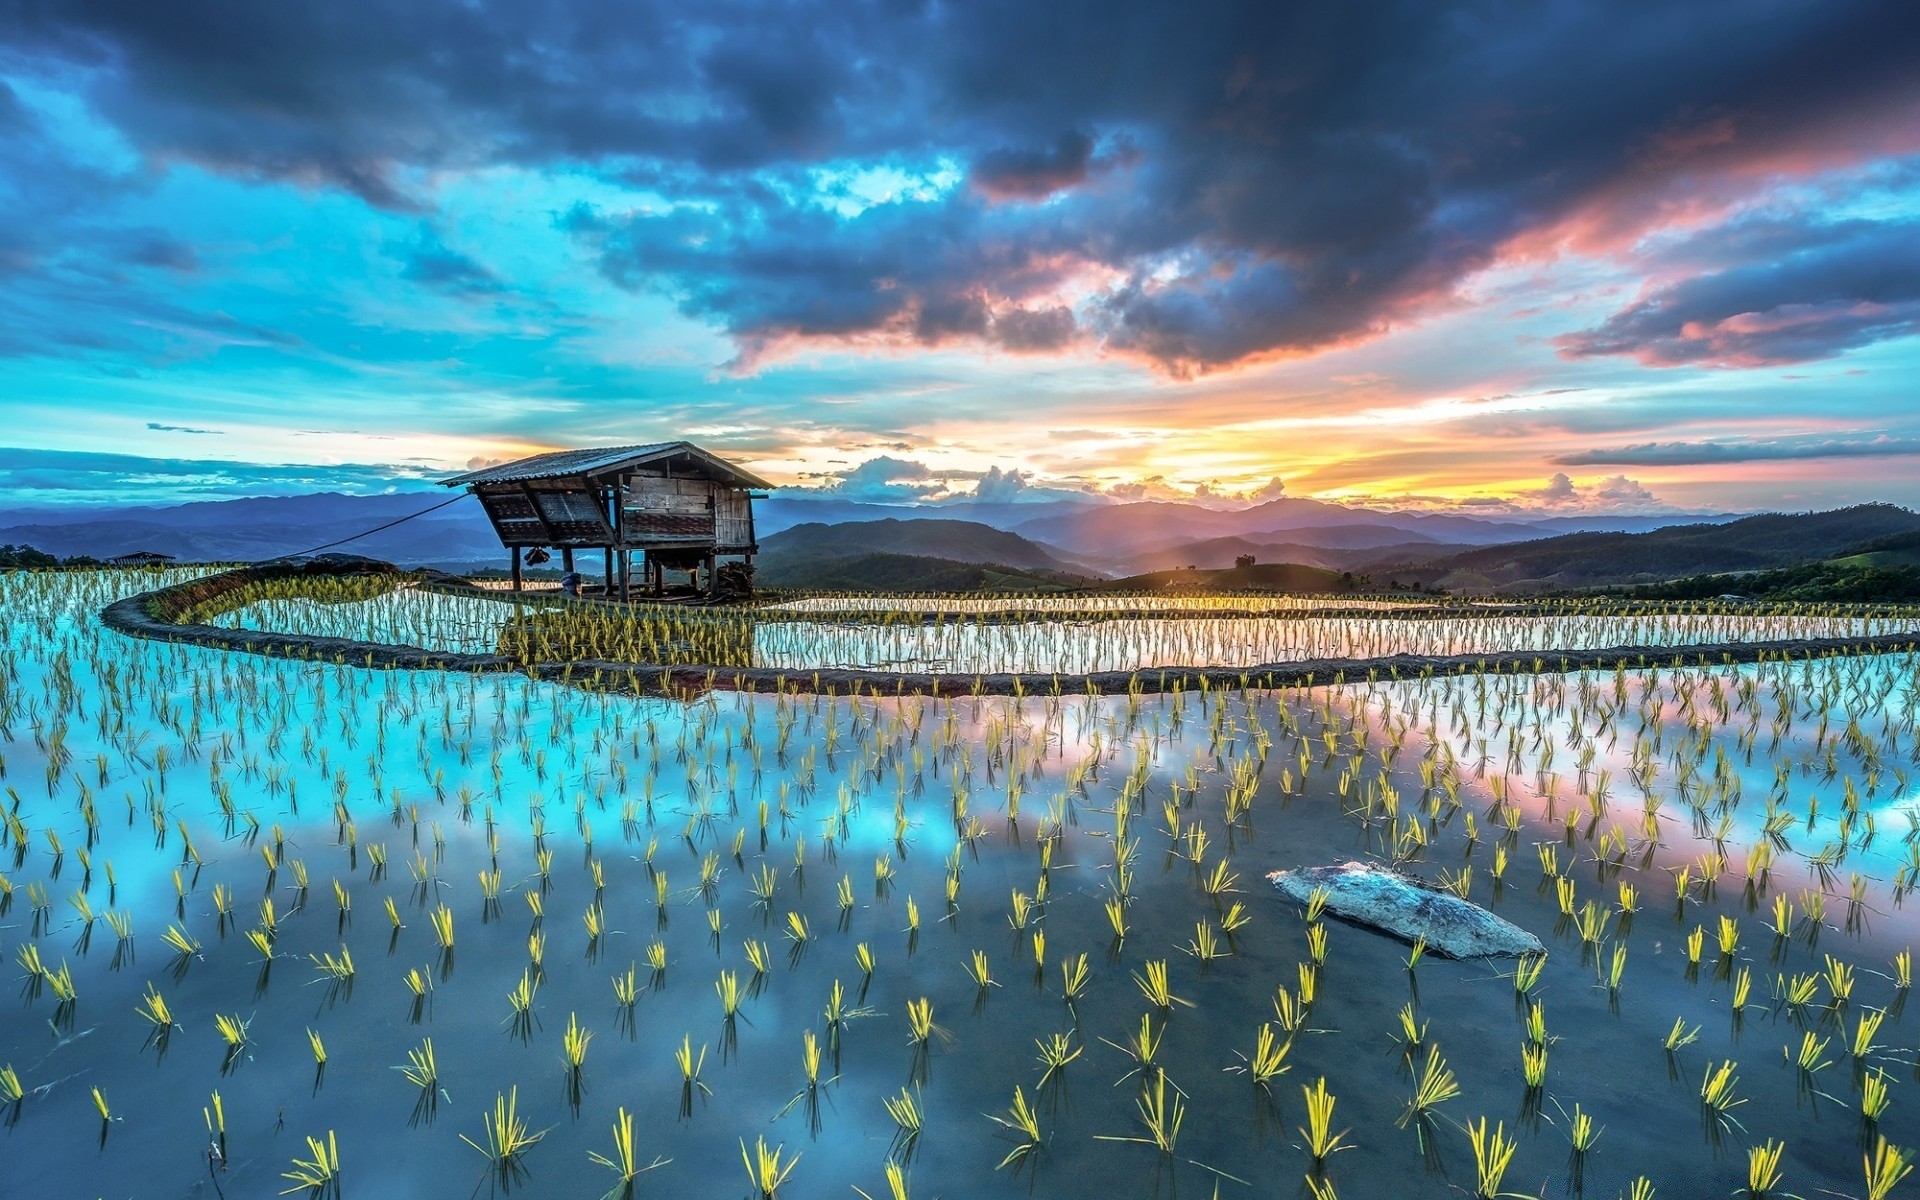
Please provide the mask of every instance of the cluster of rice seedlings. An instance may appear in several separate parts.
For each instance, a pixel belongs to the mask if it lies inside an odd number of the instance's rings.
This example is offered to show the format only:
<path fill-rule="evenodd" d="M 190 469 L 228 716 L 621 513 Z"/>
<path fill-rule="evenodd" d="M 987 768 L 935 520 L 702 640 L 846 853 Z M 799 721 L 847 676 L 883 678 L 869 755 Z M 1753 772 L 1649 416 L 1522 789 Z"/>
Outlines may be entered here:
<path fill-rule="evenodd" d="M 309 1158 L 294 1158 L 290 1169 L 281 1173 L 282 1177 L 293 1182 L 293 1186 L 282 1191 L 281 1196 L 303 1191 L 316 1200 L 341 1195 L 341 1165 L 336 1135 L 330 1129 L 324 1141 L 310 1135 L 305 1138 Z"/>
<path fill-rule="evenodd" d="M 612 1155 L 603 1155 L 596 1151 L 589 1151 L 589 1160 L 613 1172 L 616 1177 L 616 1195 L 631 1197 L 635 1182 L 641 1175 L 665 1165 L 672 1160 L 657 1156 L 645 1166 L 641 1166 L 635 1150 L 632 1115 L 622 1106 L 617 1112 L 612 1128 L 614 1149 Z"/>
<path fill-rule="evenodd" d="M 757 1137 L 754 1149 L 750 1154 L 743 1139 L 740 1143 L 741 1155 L 748 1177 L 751 1195 L 758 1200 L 777 1200 L 778 1191 L 790 1179 L 801 1156 L 796 1154 L 790 1158 L 785 1156 L 784 1143 L 768 1149 L 764 1137 Z"/>
<path fill-rule="evenodd" d="M 1307 1114 L 1307 1125 L 1298 1130 L 1304 1141 L 1306 1150 L 1317 1169 L 1333 1154 L 1351 1146 L 1345 1141 L 1347 1130 L 1333 1131 L 1332 1124 L 1337 1098 L 1328 1092 L 1324 1076 L 1318 1079 L 1312 1088 L 1301 1087 Z"/>
<path fill-rule="evenodd" d="M 524 1155 L 547 1134 L 546 1130 L 535 1130 L 519 1115 L 517 1105 L 517 1085 L 505 1093 L 497 1094 L 493 1110 L 483 1114 L 484 1145 L 462 1133 L 459 1139 L 486 1157 L 493 1175 L 504 1184 L 519 1177 L 522 1172 Z"/>
<path fill-rule="evenodd" d="M 1471 1144 L 1475 1167 L 1475 1189 L 1473 1194 L 1477 1200 L 1498 1200 L 1508 1194 L 1501 1191 L 1501 1185 L 1518 1145 L 1517 1139 L 1505 1135 L 1503 1122 L 1488 1130 L 1486 1117 L 1482 1116 L 1477 1122 L 1469 1122 L 1465 1127 Z"/>
<path fill-rule="evenodd" d="M 1025 1164 L 1043 1148 L 1044 1140 L 1037 1116 L 1020 1087 L 1016 1085 L 1012 1103 L 1005 1115 L 988 1114 L 989 1119 L 1013 1134 L 1014 1146 L 999 1162 L 996 1169 L 1017 1168 Z"/>

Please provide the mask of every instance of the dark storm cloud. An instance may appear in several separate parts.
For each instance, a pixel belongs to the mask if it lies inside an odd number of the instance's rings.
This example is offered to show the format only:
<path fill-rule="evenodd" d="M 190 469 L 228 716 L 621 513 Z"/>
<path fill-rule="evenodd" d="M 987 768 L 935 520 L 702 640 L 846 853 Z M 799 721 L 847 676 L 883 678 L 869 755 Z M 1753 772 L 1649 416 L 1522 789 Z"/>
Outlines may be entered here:
<path fill-rule="evenodd" d="M 1652 442 L 1584 451 L 1558 456 L 1551 460 L 1555 465 L 1572 466 L 1611 465 L 1657 466 L 1687 466 L 1746 462 L 1920 455 L 1920 438 L 1884 436 L 1821 436 L 1681 442 Z"/>
<path fill-rule="evenodd" d="M 1633 232 L 1678 191 L 1745 165 L 1843 153 L 1845 136 L 1900 129 L 1920 92 L 1920 20 L 1904 5 L 1836 2 L 1540 5 L 1121 3 L 780 3 L 727 0 L 712 5 L 349 0 L 323 5 L 81 0 L 59 5 L 0 2 L 0 38 L 17 55 L 84 66 L 93 102 L 152 160 L 188 160 L 237 175 L 348 189 L 386 208 L 430 208 L 432 171 L 496 163 L 587 168 L 658 192 L 663 205 L 569 224 L 596 247 L 610 279 L 674 295 L 685 311 L 728 330 L 749 360 L 790 339 L 972 340 L 1028 351 L 1087 341 L 1184 373 L 1366 337 L 1421 311 L 1515 238 L 1582 215 L 1593 230 Z M 964 184 L 843 214 L 820 203 L 816 169 L 955 165 Z M 1794 354 L 1829 353 L 1883 328 L 1834 311 Z M 1585 353 L 1662 338 L 1633 320 Z M 1776 277 L 1776 304 L 1836 302 L 1786 294 L 1811 278 Z"/>
<path fill-rule="evenodd" d="M 1769 223 L 1753 237 L 1767 248 L 1757 261 L 1699 275 L 1657 290 L 1617 313 L 1598 328 L 1559 339 L 1567 356 L 1630 355 L 1650 365 L 1701 364 L 1740 367 L 1797 363 L 1830 357 L 1849 349 L 1920 331 L 1920 221 L 1855 220 L 1796 229 Z"/>
<path fill-rule="evenodd" d="M 486 293 L 502 291 L 504 285 L 492 270 L 473 258 L 448 247 L 431 227 L 422 226 L 413 242 L 389 247 L 387 251 L 403 263 L 402 278 L 455 293 Z"/>

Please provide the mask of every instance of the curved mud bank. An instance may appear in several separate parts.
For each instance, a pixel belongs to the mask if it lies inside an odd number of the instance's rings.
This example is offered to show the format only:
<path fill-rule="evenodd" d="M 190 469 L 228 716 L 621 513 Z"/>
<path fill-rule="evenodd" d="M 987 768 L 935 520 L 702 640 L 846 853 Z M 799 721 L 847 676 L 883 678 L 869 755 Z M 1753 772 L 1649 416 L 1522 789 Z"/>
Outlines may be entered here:
<path fill-rule="evenodd" d="M 242 568 L 127 597 L 104 608 L 99 617 L 107 628 L 129 636 L 302 661 L 385 669 L 432 670 L 478 674 L 507 673 L 601 691 L 647 695 L 683 696 L 717 689 L 730 691 L 933 696 L 1157 693 L 1202 688 L 1274 688 L 1322 685 L 1375 676 L 1390 678 L 1484 673 L 1549 674 L 1620 667 L 1709 666 L 1855 654 L 1910 653 L 1920 647 L 1920 633 L 1909 632 L 1852 638 L 1787 639 L 1676 646 L 1629 646 L 1550 652 L 1532 650 L 1450 655 L 1402 654 L 1369 658 L 1327 658 L 1269 663 L 1248 667 L 1173 667 L 1077 674 L 1003 673 L 964 675 L 836 669 L 803 670 L 710 665 L 666 665 L 587 660 L 527 664 L 506 655 L 437 651 L 414 646 L 213 626 L 181 620 L 190 610 L 267 580 L 316 575 L 386 575 L 430 590 L 485 597 L 506 604 L 511 598 L 475 588 L 453 577 L 408 573 L 372 560 L 345 557 L 294 564 Z"/>

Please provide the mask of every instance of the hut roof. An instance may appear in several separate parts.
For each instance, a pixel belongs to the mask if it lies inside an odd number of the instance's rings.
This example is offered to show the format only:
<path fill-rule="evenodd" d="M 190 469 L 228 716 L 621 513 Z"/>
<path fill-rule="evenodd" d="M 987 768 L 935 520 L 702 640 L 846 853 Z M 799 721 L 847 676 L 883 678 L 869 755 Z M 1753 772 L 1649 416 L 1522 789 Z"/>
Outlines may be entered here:
<path fill-rule="evenodd" d="M 748 488 L 770 488 L 772 484 L 686 441 L 672 442 L 570 450 L 551 452 L 454 476 L 440 481 L 443 486 L 460 486 L 606 474 L 684 455 L 695 460 L 714 477 L 733 486 Z"/>

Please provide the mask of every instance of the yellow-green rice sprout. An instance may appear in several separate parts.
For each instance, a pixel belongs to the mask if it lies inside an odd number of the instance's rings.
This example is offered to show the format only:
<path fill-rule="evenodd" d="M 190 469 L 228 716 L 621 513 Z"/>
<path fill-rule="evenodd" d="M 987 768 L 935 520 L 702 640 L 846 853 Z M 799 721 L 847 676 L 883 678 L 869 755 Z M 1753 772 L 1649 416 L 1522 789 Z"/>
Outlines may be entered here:
<path fill-rule="evenodd" d="M 1523 954 L 1518 958 L 1512 978 L 1516 994 L 1523 997 L 1529 994 L 1538 984 L 1546 962 L 1546 954 Z"/>
<path fill-rule="evenodd" d="M 1148 1000 L 1163 1011 L 1169 1010 L 1176 1004 L 1191 1008 L 1195 1006 L 1193 1002 L 1171 993 L 1166 960 L 1152 960 L 1145 964 L 1145 975 L 1136 972 L 1133 976 L 1138 988 Z"/>
<path fill-rule="evenodd" d="M 623 1107 L 619 1107 L 612 1128 L 614 1152 L 610 1157 L 589 1150 L 589 1160 L 614 1172 L 621 1188 L 630 1192 L 633 1181 L 640 1175 L 664 1165 L 671 1160 L 656 1157 L 651 1163 L 644 1167 L 639 1166 L 634 1144 L 632 1115 Z"/>
<path fill-rule="evenodd" d="M 237 1016 L 230 1016 L 223 1014 L 216 1014 L 214 1020 L 217 1031 L 230 1049 L 237 1049 L 248 1040 L 247 1023 Z"/>
<path fill-rule="evenodd" d="M 1483 1115 L 1477 1123 L 1470 1122 L 1465 1126 L 1472 1147 L 1476 1170 L 1476 1181 L 1474 1195 L 1479 1200 L 1495 1200 L 1502 1195 L 1500 1185 L 1517 1148 L 1517 1139 L 1509 1138 L 1504 1134 L 1504 1122 L 1498 1123 L 1490 1133 L 1486 1126 L 1486 1119 Z"/>
<path fill-rule="evenodd" d="M 431 1037 L 425 1037 L 420 1046 L 409 1049 L 407 1063 L 396 1067 L 411 1084 L 423 1091 L 429 1091 L 438 1085 L 437 1061 Z"/>
<path fill-rule="evenodd" d="M 1914 1152 L 1893 1146 L 1883 1135 L 1877 1135 L 1873 1150 L 1864 1156 L 1864 1165 L 1868 1200 L 1885 1200 L 1895 1186 L 1913 1171 Z"/>
<path fill-rule="evenodd" d="M 1576 1154 L 1584 1154 L 1590 1151 L 1604 1131 L 1604 1127 L 1597 1127 L 1590 1114 L 1585 1114 L 1577 1102 L 1568 1121 L 1568 1133 L 1570 1144 Z"/>
<path fill-rule="evenodd" d="M 1912 985 L 1912 953 L 1910 949 L 1901 949 L 1893 958 L 1895 988 L 1903 991 L 1909 990 Z"/>
<path fill-rule="evenodd" d="M 1548 1059 L 1548 1050 L 1544 1044 L 1530 1044 L 1523 1046 L 1522 1057 L 1523 1077 L 1528 1089 L 1537 1089 L 1543 1086 L 1546 1074 Z"/>
<path fill-rule="evenodd" d="M 11 1105 L 19 1102 L 23 1099 L 25 1092 L 15 1068 L 10 1063 L 0 1067 L 0 1105 Z"/>
<path fill-rule="evenodd" d="M 1746 1102 L 1744 1098 L 1738 1097 L 1736 1093 L 1738 1078 L 1734 1073 L 1738 1066 L 1733 1060 L 1725 1060 L 1717 1067 L 1709 1065 L 1700 1089 L 1700 1097 L 1704 1106 L 1715 1115 L 1722 1116 L 1735 1107 Z"/>
<path fill-rule="evenodd" d="M 1854 967 L 1828 953 L 1824 958 L 1824 970 L 1823 975 L 1833 1003 L 1837 1005 L 1845 1003 L 1850 997 L 1854 979 Z"/>
<path fill-rule="evenodd" d="M 1411 1122 L 1425 1118 L 1440 1104 L 1459 1096 L 1461 1091 L 1454 1074 L 1441 1056 L 1437 1046 L 1430 1046 L 1424 1065 L 1416 1080 L 1415 1091 L 1396 1124 L 1403 1129 Z"/>
<path fill-rule="evenodd" d="M 1812 1074 L 1830 1065 L 1830 1061 L 1822 1057 L 1830 1039 L 1820 1038 L 1811 1031 L 1805 1031 L 1797 1054 L 1790 1053 L 1783 1047 L 1783 1052 L 1801 1071 Z"/>
<path fill-rule="evenodd" d="M 450 907 L 442 904 L 429 914 L 430 921 L 437 944 L 442 951 L 451 950 L 454 946 L 454 915 Z"/>
<path fill-rule="evenodd" d="M 1333 1132 L 1332 1125 L 1337 1098 L 1327 1091 L 1324 1075 L 1310 1088 L 1303 1085 L 1302 1090 L 1307 1112 L 1307 1126 L 1298 1129 L 1306 1144 L 1307 1151 L 1317 1166 L 1333 1153 L 1350 1147 L 1345 1143 L 1346 1131 Z"/>
<path fill-rule="evenodd" d="M 1036 1039 L 1037 1056 L 1043 1070 L 1038 1086 L 1043 1088 L 1070 1063 L 1080 1057 L 1084 1048 L 1073 1044 L 1070 1035 L 1063 1033 L 1054 1033 L 1043 1039 Z"/>
<path fill-rule="evenodd" d="M 281 1173 L 282 1177 L 293 1181 L 293 1187 L 282 1190 L 279 1194 L 287 1196 L 304 1190 L 314 1197 L 338 1196 L 340 1188 L 340 1157 L 334 1131 L 330 1130 L 324 1142 L 313 1136 L 306 1136 L 309 1158 L 294 1157 L 290 1169 Z"/>
<path fill-rule="evenodd" d="M 459 1139 L 484 1155 L 497 1171 L 509 1171 L 524 1153 L 543 1138 L 547 1131 L 535 1131 L 517 1114 L 517 1084 L 508 1093 L 498 1094 L 492 1112 L 483 1114 L 485 1145 L 462 1134 Z"/>
<path fill-rule="evenodd" d="M 1012 1150 L 998 1163 L 996 1169 L 1002 1169 L 1020 1162 L 1037 1152 L 1044 1143 L 1037 1117 L 1020 1087 L 1016 1085 L 1012 1104 L 1005 1116 L 988 1114 L 990 1120 L 1013 1132 L 1019 1139 Z"/>
<path fill-rule="evenodd" d="M 112 1121 L 111 1109 L 100 1088 L 96 1086 L 91 1088 L 91 1097 L 96 1108 L 100 1115 L 103 1122 Z"/>
<path fill-rule="evenodd" d="M 754 1151 L 750 1154 L 742 1138 L 740 1143 L 742 1158 L 745 1166 L 753 1196 L 760 1200 L 776 1200 L 778 1189 L 785 1184 L 794 1171 L 801 1156 L 797 1153 L 790 1159 L 784 1158 L 784 1142 L 769 1150 L 763 1137 L 757 1137 Z"/>
<path fill-rule="evenodd" d="M 1747 1194 L 1755 1200 L 1763 1200 L 1778 1187 L 1782 1177 L 1780 1164 L 1785 1148 L 1785 1142 L 1769 1139 L 1756 1146 L 1749 1148 Z"/>
<path fill-rule="evenodd" d="M 1863 1119 L 1870 1123 L 1878 1123 L 1890 1105 L 1890 1078 L 1884 1068 L 1878 1068 L 1862 1076 L 1860 1109 Z"/>
<path fill-rule="evenodd" d="M 570 1073 L 577 1075 L 583 1068 L 589 1044 L 593 1036 L 592 1032 L 581 1028 L 577 1021 L 577 1014 L 570 1013 L 568 1026 L 563 1036 L 563 1064 Z"/>
<path fill-rule="evenodd" d="M 1685 1024 L 1684 1017 L 1677 1017 L 1664 1042 L 1664 1048 L 1670 1053 L 1690 1044 L 1699 1038 L 1700 1030 L 1697 1025 L 1689 1029 Z"/>
<path fill-rule="evenodd" d="M 1000 985 L 991 978 L 986 951 L 975 948 L 969 961 L 963 965 L 969 977 L 982 990 Z"/>
<path fill-rule="evenodd" d="M 182 957 L 196 956 L 200 951 L 202 945 L 183 930 L 178 924 L 171 924 L 162 935 L 163 942 Z"/>
<path fill-rule="evenodd" d="M 1061 961 L 1063 997 L 1070 1003 L 1075 1003 L 1083 996 L 1090 977 L 1087 954 L 1083 953 Z"/>
<path fill-rule="evenodd" d="M 920 1135 L 924 1118 L 924 1112 L 915 1094 L 903 1087 L 898 1097 L 884 1097 L 884 1106 L 897 1128 L 897 1136 L 903 1141 L 910 1143 Z"/>
<path fill-rule="evenodd" d="M 1873 1040 L 1885 1016 L 1885 1012 L 1880 1010 L 1866 1010 L 1859 1014 L 1851 1045 L 1852 1056 L 1857 1059 L 1867 1057 L 1875 1049 Z"/>

